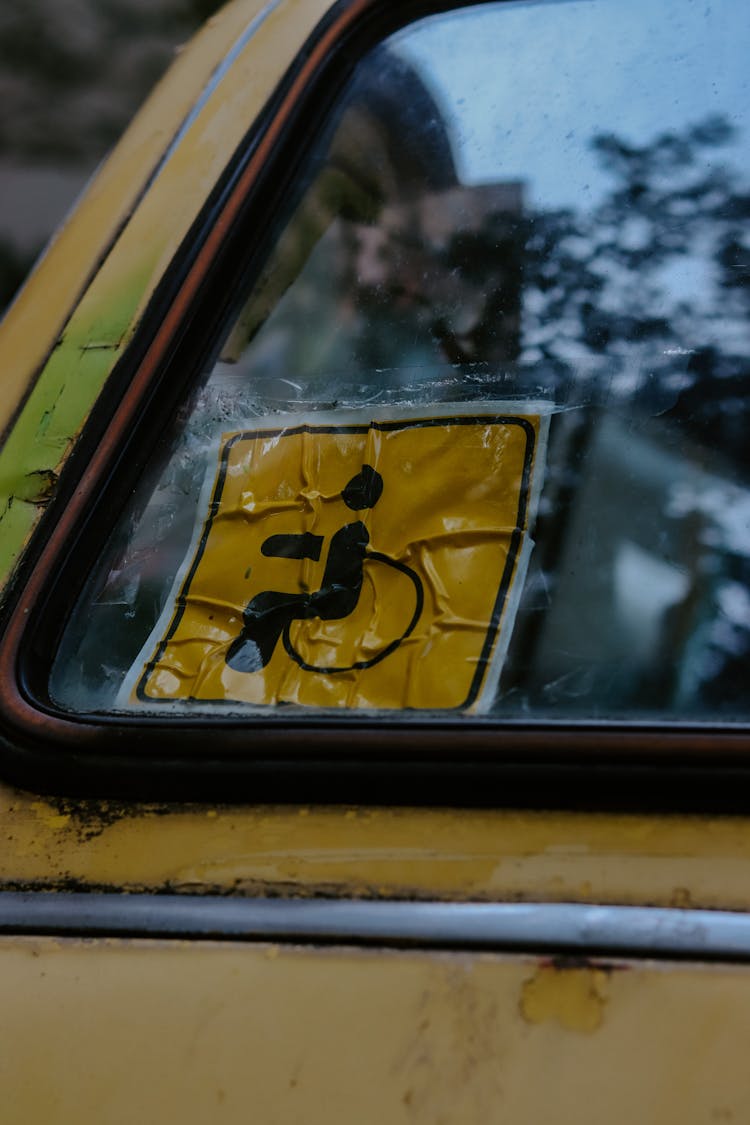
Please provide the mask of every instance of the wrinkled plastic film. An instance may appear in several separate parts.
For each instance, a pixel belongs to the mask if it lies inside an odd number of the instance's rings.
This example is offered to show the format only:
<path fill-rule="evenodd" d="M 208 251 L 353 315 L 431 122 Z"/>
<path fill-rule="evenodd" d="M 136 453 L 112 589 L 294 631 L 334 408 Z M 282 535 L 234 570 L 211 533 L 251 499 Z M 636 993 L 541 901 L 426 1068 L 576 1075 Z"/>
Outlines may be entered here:
<path fill-rule="evenodd" d="M 282 705 L 340 709 L 485 709 L 494 694 L 525 571 L 546 450 L 548 412 L 539 402 L 520 412 L 517 404 L 481 402 L 447 406 L 317 414 L 310 420 L 273 416 L 223 434 L 206 478 L 194 538 L 161 617 L 128 676 L 118 703 L 130 707 L 264 707 Z"/>

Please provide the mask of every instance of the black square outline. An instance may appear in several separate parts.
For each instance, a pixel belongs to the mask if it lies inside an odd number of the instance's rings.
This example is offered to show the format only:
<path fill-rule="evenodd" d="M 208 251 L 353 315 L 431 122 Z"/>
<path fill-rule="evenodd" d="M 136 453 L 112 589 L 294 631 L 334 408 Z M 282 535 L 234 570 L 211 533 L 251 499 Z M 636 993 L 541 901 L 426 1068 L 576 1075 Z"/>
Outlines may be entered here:
<path fill-rule="evenodd" d="M 530 479 L 535 447 L 535 433 L 533 425 L 522 416 L 474 415 L 461 415 L 389 422 L 376 422 L 336 426 L 304 424 L 288 428 L 283 426 L 277 429 L 242 431 L 233 435 L 223 446 L 218 475 L 193 561 L 183 581 L 175 602 L 175 611 L 166 634 L 159 643 L 153 657 L 146 665 L 136 687 L 136 698 L 145 703 L 174 706 L 175 699 L 154 699 L 146 694 L 146 684 L 176 631 L 184 613 L 189 588 L 202 559 L 214 519 L 218 512 L 227 471 L 230 451 L 236 442 L 257 439 L 268 439 L 299 434 L 340 433 L 366 433 L 373 429 L 385 432 L 414 428 L 454 425 L 518 425 L 527 436 L 516 523 L 511 535 L 509 549 L 487 632 L 466 699 L 455 707 L 438 709 L 446 712 L 463 711 L 476 700 L 489 665 L 526 524 Z M 183 701 L 237 708 L 243 701 L 222 699 L 210 700 L 188 696 Z M 278 710 L 279 704 L 263 704 L 258 706 Z"/>

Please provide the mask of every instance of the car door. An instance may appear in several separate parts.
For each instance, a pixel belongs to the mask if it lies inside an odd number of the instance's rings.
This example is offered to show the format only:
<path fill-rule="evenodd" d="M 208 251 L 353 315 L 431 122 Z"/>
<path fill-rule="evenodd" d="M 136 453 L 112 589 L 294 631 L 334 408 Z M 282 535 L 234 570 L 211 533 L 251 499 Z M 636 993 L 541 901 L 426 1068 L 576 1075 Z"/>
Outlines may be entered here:
<path fill-rule="evenodd" d="M 394 1120 L 742 1120 L 748 1098 L 739 1051 L 746 1025 L 748 568 L 746 231 L 747 161 L 743 7 L 598 3 L 438 5 L 300 3 L 234 4 L 208 26 L 134 124 L 6 319 L 0 340 L 8 367 L 4 447 L 3 583 L 0 957 L 4 1002 L 2 1071 L 11 1120 Z"/>

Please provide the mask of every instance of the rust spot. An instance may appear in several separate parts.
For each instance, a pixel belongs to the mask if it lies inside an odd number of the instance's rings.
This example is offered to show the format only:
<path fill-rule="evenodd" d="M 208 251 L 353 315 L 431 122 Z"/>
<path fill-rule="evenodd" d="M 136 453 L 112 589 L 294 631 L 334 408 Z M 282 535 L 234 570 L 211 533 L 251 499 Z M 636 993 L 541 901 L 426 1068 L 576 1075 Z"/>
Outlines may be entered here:
<path fill-rule="evenodd" d="M 685 887 L 675 887 L 670 898 L 670 905 L 675 908 L 684 909 L 689 908 L 693 905 L 690 890 Z"/>
<path fill-rule="evenodd" d="M 608 970 L 600 966 L 548 962 L 540 964 L 533 976 L 524 981 L 519 1005 L 522 1018 L 529 1024 L 557 1023 L 568 1030 L 589 1034 L 594 1032 L 602 1025 L 607 997 Z"/>

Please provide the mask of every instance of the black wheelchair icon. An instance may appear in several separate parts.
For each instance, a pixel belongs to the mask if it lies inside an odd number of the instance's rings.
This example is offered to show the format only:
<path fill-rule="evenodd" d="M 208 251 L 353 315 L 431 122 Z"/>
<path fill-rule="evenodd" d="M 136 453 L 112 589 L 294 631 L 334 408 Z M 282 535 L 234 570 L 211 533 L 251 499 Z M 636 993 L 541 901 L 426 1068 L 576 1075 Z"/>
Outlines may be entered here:
<path fill-rule="evenodd" d="M 363 522 L 359 520 L 344 526 L 332 536 L 320 588 L 312 593 L 292 593 L 270 590 L 254 595 L 243 614 L 242 632 L 230 645 L 226 655 L 226 664 L 235 671 L 255 673 L 268 665 L 280 639 L 288 656 L 304 671 L 329 674 L 365 669 L 374 666 L 394 652 L 413 631 L 421 615 L 424 603 L 423 585 L 419 577 L 411 568 L 379 552 L 368 550 L 369 534 Z M 404 574 L 414 586 L 415 608 L 408 624 L 402 633 L 369 658 L 346 665 L 323 666 L 307 663 L 294 646 L 290 633 L 293 622 L 315 619 L 330 621 L 344 619 L 353 613 L 360 599 L 365 565 L 386 566 Z M 302 533 L 272 535 L 263 542 L 260 552 L 266 557 L 319 560 L 325 537 L 306 532 Z M 382 476 L 368 464 L 350 480 L 340 494 L 345 503 L 354 512 L 373 508 L 383 494 Z"/>

